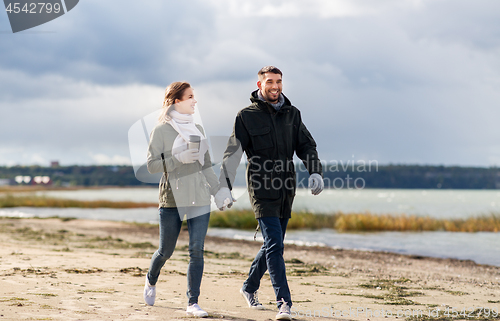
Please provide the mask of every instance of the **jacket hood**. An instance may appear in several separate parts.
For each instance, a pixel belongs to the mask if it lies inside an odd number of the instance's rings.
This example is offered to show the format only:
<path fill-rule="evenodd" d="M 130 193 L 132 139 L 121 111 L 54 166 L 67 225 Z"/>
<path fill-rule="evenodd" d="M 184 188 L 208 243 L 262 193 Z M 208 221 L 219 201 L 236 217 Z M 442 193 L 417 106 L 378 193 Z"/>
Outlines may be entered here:
<path fill-rule="evenodd" d="M 270 104 L 266 102 L 259 99 L 258 94 L 259 88 L 251 93 L 250 100 L 253 103 L 260 109 L 269 111 L 274 109 Z M 281 93 L 283 96 L 285 101 L 283 105 L 278 112 L 282 110 L 286 110 L 286 109 L 291 107 L 292 105 L 289 99 L 282 93 Z"/>

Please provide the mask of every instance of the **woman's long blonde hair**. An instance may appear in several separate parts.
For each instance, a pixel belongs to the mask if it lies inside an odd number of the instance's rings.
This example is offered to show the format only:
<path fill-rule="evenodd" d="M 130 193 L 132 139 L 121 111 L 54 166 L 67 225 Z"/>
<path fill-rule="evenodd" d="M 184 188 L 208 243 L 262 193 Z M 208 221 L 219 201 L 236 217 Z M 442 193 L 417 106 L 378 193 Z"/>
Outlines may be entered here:
<path fill-rule="evenodd" d="M 183 81 L 181 82 L 174 82 L 169 85 L 166 89 L 162 108 L 162 112 L 160 113 L 159 120 L 160 122 L 164 123 L 171 120 L 170 112 L 176 107 L 174 107 L 176 99 L 181 100 L 186 89 L 192 86 L 187 82 Z"/>

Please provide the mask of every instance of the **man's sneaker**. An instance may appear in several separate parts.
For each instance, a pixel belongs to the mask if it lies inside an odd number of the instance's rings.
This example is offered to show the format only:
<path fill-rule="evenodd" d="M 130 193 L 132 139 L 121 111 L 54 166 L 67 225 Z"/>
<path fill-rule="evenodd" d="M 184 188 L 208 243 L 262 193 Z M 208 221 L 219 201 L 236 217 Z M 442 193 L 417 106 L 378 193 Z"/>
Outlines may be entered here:
<path fill-rule="evenodd" d="M 265 308 L 258 300 L 257 291 L 253 292 L 255 293 L 250 293 L 243 290 L 241 287 L 240 292 L 245 299 L 250 308 L 261 310 L 265 309 Z"/>
<path fill-rule="evenodd" d="M 207 317 L 208 315 L 208 313 L 202 309 L 201 308 L 197 303 L 190 305 L 187 307 L 186 314 L 190 316 L 201 317 Z"/>
<path fill-rule="evenodd" d="M 144 299 L 147 305 L 153 306 L 155 302 L 156 292 L 156 286 L 154 286 L 150 285 L 147 275 L 146 277 L 146 278 L 144 290 L 143 296 L 144 294 Z"/>
<path fill-rule="evenodd" d="M 276 316 L 275 319 L 278 320 L 292 320 L 291 314 L 290 307 L 287 302 L 284 301 L 284 299 L 281 300 L 282 304 L 280 307 L 279 312 Z"/>

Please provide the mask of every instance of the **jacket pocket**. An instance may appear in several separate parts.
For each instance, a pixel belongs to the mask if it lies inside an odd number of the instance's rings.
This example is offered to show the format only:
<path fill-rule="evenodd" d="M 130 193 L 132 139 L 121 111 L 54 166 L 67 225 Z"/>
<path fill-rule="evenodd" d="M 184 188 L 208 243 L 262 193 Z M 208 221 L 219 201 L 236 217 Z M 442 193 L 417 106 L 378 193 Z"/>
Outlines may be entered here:
<path fill-rule="evenodd" d="M 257 200 L 276 200 L 280 198 L 281 192 L 282 187 L 280 185 L 281 181 L 277 180 L 273 180 L 271 173 L 254 173 L 249 175 L 248 180 L 248 186 L 250 197 Z"/>
<path fill-rule="evenodd" d="M 271 134 L 271 128 L 269 127 L 263 127 L 261 128 L 254 128 L 249 130 L 249 134 L 250 134 L 253 147 L 254 150 L 260 150 L 270 148 L 274 147 L 273 146 L 273 142 Z"/>

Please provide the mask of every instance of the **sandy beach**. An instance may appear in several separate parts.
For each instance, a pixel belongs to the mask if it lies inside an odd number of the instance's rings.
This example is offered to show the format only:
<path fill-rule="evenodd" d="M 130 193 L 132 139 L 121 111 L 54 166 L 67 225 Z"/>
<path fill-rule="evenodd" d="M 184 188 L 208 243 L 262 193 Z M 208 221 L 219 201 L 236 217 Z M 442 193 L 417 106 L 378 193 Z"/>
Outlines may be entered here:
<path fill-rule="evenodd" d="M 187 231 L 182 231 L 175 253 L 165 266 L 158 282 L 156 303 L 153 307 L 145 305 L 142 296 L 145 274 L 158 241 L 158 226 L 104 221 L 45 219 L 16 219 L 2 218 L 0 224 L 0 320 L 169 320 L 190 318 L 185 315 L 186 303 Z M 500 319 L 496 314 L 500 309 L 500 267 L 480 265 L 470 261 L 431 258 L 393 254 L 286 245 L 285 254 L 289 282 L 294 302 L 291 315 L 297 320 L 367 320 L 410 319 L 433 320 Z M 209 319 L 242 320 L 273 320 L 277 312 L 272 288 L 267 273 L 262 282 L 258 297 L 267 309 L 263 311 L 255 311 L 248 308 L 239 292 L 251 262 L 261 244 L 256 242 L 207 237 L 205 245 L 205 270 L 201 288 L 200 306 L 209 312 Z"/>

